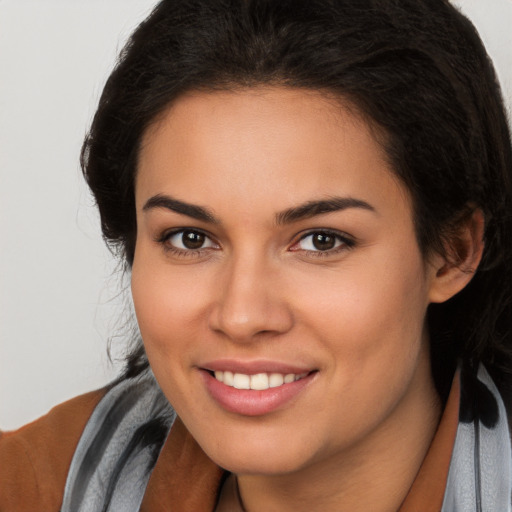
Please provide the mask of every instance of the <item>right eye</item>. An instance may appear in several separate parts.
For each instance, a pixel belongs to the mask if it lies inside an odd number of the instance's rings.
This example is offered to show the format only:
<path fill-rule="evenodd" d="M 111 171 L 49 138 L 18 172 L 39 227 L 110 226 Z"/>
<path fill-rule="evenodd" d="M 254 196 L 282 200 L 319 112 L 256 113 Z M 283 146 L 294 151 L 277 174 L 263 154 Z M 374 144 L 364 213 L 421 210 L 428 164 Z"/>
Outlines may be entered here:
<path fill-rule="evenodd" d="M 217 249 L 219 246 L 209 237 L 204 233 L 200 231 L 191 229 L 180 229 L 163 235 L 159 240 L 164 246 L 166 250 L 180 254 L 190 253 L 193 254 L 197 254 L 206 249 Z"/>

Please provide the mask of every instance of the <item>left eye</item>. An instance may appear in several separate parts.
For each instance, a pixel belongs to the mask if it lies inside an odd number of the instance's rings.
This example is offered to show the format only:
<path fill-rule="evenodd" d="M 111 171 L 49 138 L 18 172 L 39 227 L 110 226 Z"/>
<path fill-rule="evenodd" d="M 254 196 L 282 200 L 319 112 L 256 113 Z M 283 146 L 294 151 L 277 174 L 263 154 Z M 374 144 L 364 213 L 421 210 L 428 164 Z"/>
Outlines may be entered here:
<path fill-rule="evenodd" d="M 298 241 L 296 245 L 298 249 L 308 251 L 329 251 L 339 247 L 346 243 L 341 237 L 335 234 L 327 232 L 314 232 L 305 236 Z"/>
<path fill-rule="evenodd" d="M 184 250 L 197 250 L 216 246 L 212 240 L 202 232 L 191 230 L 183 230 L 176 232 L 167 237 L 166 243 L 177 249 Z"/>

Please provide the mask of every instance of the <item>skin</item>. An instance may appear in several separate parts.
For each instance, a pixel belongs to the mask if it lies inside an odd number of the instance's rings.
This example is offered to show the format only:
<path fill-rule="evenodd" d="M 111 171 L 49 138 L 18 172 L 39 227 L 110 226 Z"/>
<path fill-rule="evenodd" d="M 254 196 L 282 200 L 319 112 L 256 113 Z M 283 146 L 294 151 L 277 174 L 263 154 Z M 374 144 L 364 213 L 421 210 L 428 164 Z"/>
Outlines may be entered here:
<path fill-rule="evenodd" d="M 187 94 L 176 101 L 147 131 L 142 144 L 136 181 L 137 237 L 131 284 L 135 309 L 150 364 L 163 391 L 201 447 L 216 463 L 237 474 L 241 497 L 248 512 L 277 510 L 396 511 L 405 497 L 435 433 L 441 409 L 431 376 L 425 316 L 429 302 L 447 300 L 471 278 L 451 269 L 440 255 L 425 260 L 417 246 L 408 191 L 395 177 L 370 127 L 350 109 L 316 92 L 275 87 L 223 92 Z M 227 411 L 209 394 L 199 369 L 208 361 L 223 358 L 247 361 L 269 360 L 305 367 L 316 372 L 299 394 L 283 406 L 267 414 L 248 416 Z M 350 207 L 278 224 L 275 217 L 285 210 L 333 196 L 360 200 L 370 207 Z M 148 199 L 164 195 L 208 210 L 218 221 L 200 220 L 163 206 L 147 207 Z M 195 229 L 207 235 L 200 250 L 179 249 L 182 237 L 168 233 L 181 228 Z M 312 245 L 311 232 L 337 232 L 336 248 L 320 251 Z"/>

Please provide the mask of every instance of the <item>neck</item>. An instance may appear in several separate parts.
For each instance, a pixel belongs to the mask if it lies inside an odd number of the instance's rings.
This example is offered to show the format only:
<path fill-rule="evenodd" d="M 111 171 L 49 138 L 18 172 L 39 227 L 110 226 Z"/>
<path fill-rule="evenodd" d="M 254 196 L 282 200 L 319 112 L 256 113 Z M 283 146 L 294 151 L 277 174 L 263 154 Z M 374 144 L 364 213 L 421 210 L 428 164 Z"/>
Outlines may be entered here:
<path fill-rule="evenodd" d="M 428 384 L 415 389 L 399 403 L 385 422 L 356 445 L 333 454 L 330 458 L 315 462 L 294 472 L 281 475 L 237 475 L 240 497 L 247 512 L 278 511 L 283 512 L 321 510 L 328 512 L 397 512 L 404 501 L 432 441 L 441 415 L 441 404 L 431 379 Z"/>

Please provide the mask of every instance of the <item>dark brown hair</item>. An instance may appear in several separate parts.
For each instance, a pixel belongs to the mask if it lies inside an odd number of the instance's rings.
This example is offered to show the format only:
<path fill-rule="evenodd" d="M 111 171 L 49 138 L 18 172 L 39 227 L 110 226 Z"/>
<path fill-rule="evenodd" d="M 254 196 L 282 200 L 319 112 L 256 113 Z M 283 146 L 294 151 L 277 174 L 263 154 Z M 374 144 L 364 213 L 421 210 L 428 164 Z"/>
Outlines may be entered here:
<path fill-rule="evenodd" d="M 444 252 L 447 242 L 457 235 L 458 222 L 474 208 L 480 208 L 485 214 L 485 249 L 482 262 L 469 286 L 447 303 L 431 305 L 428 312 L 434 376 L 441 395 L 445 395 L 458 358 L 472 367 L 483 361 L 504 392 L 512 378 L 512 178 L 512 162 L 510 137 L 499 86 L 490 60 L 472 24 L 446 0 L 163 0 L 131 36 L 106 84 L 81 156 L 82 169 L 99 207 L 104 238 L 132 266 L 137 229 L 134 200 L 134 180 L 141 137 L 154 118 L 185 91 L 249 87 L 262 84 L 322 90 L 346 100 L 385 134 L 381 141 L 395 171 L 408 188 L 412 197 L 418 243 L 426 257 L 430 251 Z M 127 375 L 135 375 L 148 365 L 141 343 L 129 356 Z"/>

